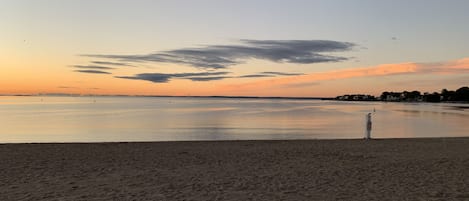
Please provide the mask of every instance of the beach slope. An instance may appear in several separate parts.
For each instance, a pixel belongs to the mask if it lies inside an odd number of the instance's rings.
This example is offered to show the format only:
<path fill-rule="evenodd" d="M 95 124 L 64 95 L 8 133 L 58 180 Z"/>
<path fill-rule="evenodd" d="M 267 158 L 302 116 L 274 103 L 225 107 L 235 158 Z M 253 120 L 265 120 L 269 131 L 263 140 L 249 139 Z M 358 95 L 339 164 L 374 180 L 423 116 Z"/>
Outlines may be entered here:
<path fill-rule="evenodd" d="M 0 144 L 0 200 L 469 200 L 469 138 L 440 138 L 436 139 L 339 140 L 248 141 L 196 142 L 107 143 L 73 144 Z"/>

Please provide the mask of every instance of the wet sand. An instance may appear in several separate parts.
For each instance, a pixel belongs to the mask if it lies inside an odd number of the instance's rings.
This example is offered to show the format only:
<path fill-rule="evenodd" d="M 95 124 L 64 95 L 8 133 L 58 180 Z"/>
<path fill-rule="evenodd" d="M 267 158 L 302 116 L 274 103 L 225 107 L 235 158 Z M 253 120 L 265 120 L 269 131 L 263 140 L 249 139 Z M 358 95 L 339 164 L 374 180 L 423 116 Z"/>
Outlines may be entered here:
<path fill-rule="evenodd" d="M 0 144 L 0 200 L 469 200 L 469 138 L 442 138 L 433 139 L 340 140 L 257 141 L 201 142 L 106 143 L 76 144 Z"/>

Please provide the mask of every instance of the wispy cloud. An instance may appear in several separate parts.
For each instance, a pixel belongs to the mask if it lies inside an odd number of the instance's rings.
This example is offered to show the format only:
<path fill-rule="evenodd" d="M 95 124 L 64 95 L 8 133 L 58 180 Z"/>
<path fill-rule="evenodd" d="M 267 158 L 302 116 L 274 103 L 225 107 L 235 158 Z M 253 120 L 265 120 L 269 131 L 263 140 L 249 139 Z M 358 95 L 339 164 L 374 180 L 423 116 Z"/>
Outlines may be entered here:
<path fill-rule="evenodd" d="M 228 78 L 233 78 L 229 76 L 214 76 L 210 77 L 187 77 L 182 79 L 188 79 L 194 81 L 207 81 L 220 80 Z"/>
<path fill-rule="evenodd" d="M 194 81 L 205 81 L 218 80 L 228 78 L 230 78 L 230 76 L 221 76 L 229 74 L 229 72 L 203 72 L 201 73 L 176 73 L 172 74 L 160 73 L 146 73 L 138 74 L 134 76 L 116 76 L 116 78 L 130 79 L 139 80 L 144 80 L 156 83 L 166 83 L 170 81 L 172 79 L 186 79 Z"/>
<path fill-rule="evenodd" d="M 90 69 L 105 70 L 111 70 L 116 68 L 103 66 L 93 65 L 74 65 L 71 67 L 82 69 Z"/>
<path fill-rule="evenodd" d="M 91 63 L 101 65 L 105 65 L 120 66 L 131 66 L 130 64 L 121 62 L 116 62 L 100 61 L 91 61 Z"/>
<path fill-rule="evenodd" d="M 272 72 L 262 72 L 257 74 L 253 74 L 237 76 L 225 76 L 231 72 L 202 72 L 200 73 L 176 73 L 172 74 L 162 73 L 146 73 L 138 74 L 134 76 L 114 76 L 117 78 L 129 79 L 140 80 L 150 81 L 156 83 L 165 83 L 170 82 L 172 78 L 179 79 L 185 79 L 195 81 L 209 81 L 226 79 L 231 78 L 249 78 L 272 77 L 283 76 L 304 75 L 300 73 L 294 73 Z"/>
<path fill-rule="evenodd" d="M 75 72 L 85 73 L 96 74 L 110 74 L 112 73 L 104 71 L 96 70 L 75 70 Z"/>
<path fill-rule="evenodd" d="M 242 75 L 237 77 L 240 78 L 255 78 L 270 77 L 275 77 L 275 75 L 267 74 L 250 74 L 248 75 Z"/>
<path fill-rule="evenodd" d="M 329 62 L 342 62 L 350 58 L 329 54 L 335 52 L 343 52 L 352 50 L 356 45 L 352 43 L 326 40 L 240 40 L 238 45 L 212 45 L 195 48 L 184 48 L 147 54 L 121 55 L 107 55 L 93 54 L 81 55 L 89 57 L 115 60 L 111 63 L 131 62 L 136 63 L 148 62 L 165 63 L 172 63 L 186 65 L 204 69 L 222 69 L 242 63 L 249 59 L 257 59 L 266 60 L 279 63 L 288 63 L 307 64 Z M 106 64 L 102 62 L 95 64 Z"/>
<path fill-rule="evenodd" d="M 436 75 L 453 74 L 462 74 L 469 73 L 469 58 L 465 58 L 460 60 L 434 63 L 409 63 L 385 64 L 368 67 L 355 68 L 332 71 L 302 75 L 291 77 L 274 78 L 270 79 L 225 86 L 223 88 L 227 90 L 242 90 L 258 88 L 259 89 L 271 87 L 286 86 L 294 86 L 308 85 L 308 83 L 316 83 L 320 81 L 346 79 L 360 77 L 368 77 L 387 76 L 402 75 L 406 74 L 411 75 L 432 74 Z"/>
<path fill-rule="evenodd" d="M 276 72 L 262 72 L 255 74 L 244 75 L 237 77 L 240 78 L 254 78 L 269 77 L 286 76 L 290 76 L 303 75 L 303 73 L 294 73 Z"/>
<path fill-rule="evenodd" d="M 290 76 L 303 75 L 303 73 L 293 73 L 277 72 L 260 72 L 263 74 L 279 75 L 282 76 Z"/>

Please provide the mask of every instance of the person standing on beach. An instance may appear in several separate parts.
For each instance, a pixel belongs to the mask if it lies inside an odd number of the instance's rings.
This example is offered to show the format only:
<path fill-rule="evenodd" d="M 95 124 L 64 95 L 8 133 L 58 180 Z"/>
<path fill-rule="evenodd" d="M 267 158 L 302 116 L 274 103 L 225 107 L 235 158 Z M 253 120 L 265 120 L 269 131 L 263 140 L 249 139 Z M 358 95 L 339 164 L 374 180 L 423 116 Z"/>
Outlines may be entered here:
<path fill-rule="evenodd" d="M 366 132 L 365 139 L 371 139 L 371 132 L 372 126 L 371 117 L 371 113 L 368 113 L 366 116 Z"/>

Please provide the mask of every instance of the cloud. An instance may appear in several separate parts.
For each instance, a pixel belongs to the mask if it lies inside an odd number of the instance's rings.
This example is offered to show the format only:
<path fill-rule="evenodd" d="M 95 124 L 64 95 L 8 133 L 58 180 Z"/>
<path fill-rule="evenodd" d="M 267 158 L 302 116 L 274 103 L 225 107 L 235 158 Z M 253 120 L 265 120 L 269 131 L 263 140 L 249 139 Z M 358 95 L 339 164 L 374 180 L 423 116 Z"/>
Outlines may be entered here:
<path fill-rule="evenodd" d="M 469 58 L 459 59 L 461 60 L 433 63 L 415 63 L 411 62 L 407 63 L 385 64 L 375 66 L 346 69 L 308 74 L 292 77 L 274 78 L 266 80 L 262 80 L 245 83 L 222 86 L 223 90 L 227 91 L 234 90 L 262 89 L 271 87 L 292 86 L 300 86 L 303 84 L 308 85 L 308 83 L 314 83 L 320 81 L 345 79 L 361 77 L 375 77 L 401 75 L 416 75 L 429 74 L 436 75 L 459 74 L 465 74 L 469 73 Z"/>
<path fill-rule="evenodd" d="M 73 65 L 72 67 L 76 68 L 85 69 L 90 69 L 105 70 L 111 70 L 116 68 L 102 66 L 92 65 Z"/>
<path fill-rule="evenodd" d="M 172 77 L 171 74 L 153 73 L 141 73 L 143 74 L 138 74 L 134 76 L 114 76 L 117 78 L 129 79 L 140 80 L 144 80 L 153 82 L 158 83 L 164 83 L 169 82 L 170 78 Z"/>
<path fill-rule="evenodd" d="M 225 76 L 217 76 L 213 77 L 188 77 L 183 79 L 188 79 L 194 81 L 207 81 L 220 80 L 228 78 L 232 78 L 233 77 Z"/>
<path fill-rule="evenodd" d="M 263 74 L 279 75 L 282 76 L 290 76 L 303 75 L 303 73 L 292 73 L 276 72 L 260 72 Z"/>
<path fill-rule="evenodd" d="M 252 78 L 269 77 L 286 76 L 291 76 L 300 75 L 304 75 L 301 73 L 293 73 L 275 72 L 260 72 L 262 73 L 254 74 L 244 75 L 237 77 L 240 78 Z"/>
<path fill-rule="evenodd" d="M 195 48 L 184 48 L 147 54 L 121 55 L 105 55 L 93 54 L 81 55 L 87 57 L 107 59 L 111 59 L 117 61 L 114 63 L 129 62 L 141 63 L 145 62 L 170 63 L 186 65 L 204 69 L 222 69 L 242 63 L 249 59 L 258 59 L 281 63 L 286 63 L 307 64 L 329 62 L 340 62 L 350 59 L 345 57 L 331 55 L 329 53 L 349 51 L 353 49 L 356 45 L 352 43 L 326 40 L 240 40 L 240 45 L 212 45 Z"/>
<path fill-rule="evenodd" d="M 111 73 L 103 71 L 95 70 L 75 70 L 75 72 L 85 73 L 96 74 L 111 74 Z"/>
<path fill-rule="evenodd" d="M 232 78 L 228 76 L 219 76 L 229 74 L 229 72 L 202 72 L 200 73 L 177 73 L 173 74 L 159 73 L 146 73 L 138 74 L 134 76 L 116 76 L 116 78 L 130 79 L 139 80 L 143 80 L 150 81 L 156 83 L 166 83 L 170 81 L 172 79 L 186 79 L 194 81 L 204 81 L 219 80 L 227 78 Z"/>
<path fill-rule="evenodd" d="M 269 77 L 275 77 L 275 75 L 263 74 L 250 74 L 248 75 L 243 75 L 238 77 L 241 78 L 254 78 Z"/>
<path fill-rule="evenodd" d="M 116 62 L 100 61 L 91 61 L 91 63 L 101 65 L 105 65 L 120 66 L 132 66 L 126 63 L 120 62 Z"/>
<path fill-rule="evenodd" d="M 185 79 L 195 81 L 209 81 L 226 79 L 231 78 L 248 78 L 271 77 L 282 76 L 303 75 L 299 73 L 293 73 L 271 72 L 262 72 L 258 74 L 254 74 L 238 76 L 224 76 L 231 73 L 229 72 L 203 72 L 201 73 L 177 73 L 173 74 L 159 73 L 146 73 L 138 74 L 134 76 L 114 76 L 117 78 L 129 79 L 140 80 L 144 80 L 153 82 L 158 83 L 165 83 L 169 82 L 172 78 L 179 79 Z"/>

